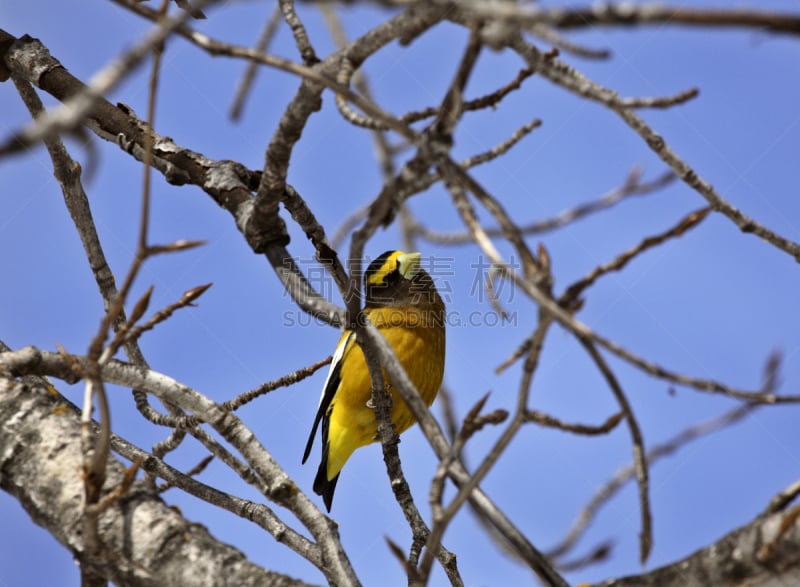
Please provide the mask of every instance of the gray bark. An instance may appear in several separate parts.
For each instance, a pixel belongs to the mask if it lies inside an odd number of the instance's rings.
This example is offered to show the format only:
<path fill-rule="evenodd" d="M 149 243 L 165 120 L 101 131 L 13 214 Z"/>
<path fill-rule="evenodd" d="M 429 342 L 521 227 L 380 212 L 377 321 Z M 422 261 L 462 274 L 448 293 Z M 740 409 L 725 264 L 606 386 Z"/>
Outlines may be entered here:
<path fill-rule="evenodd" d="M 307 583 L 261 568 L 251 562 L 239 551 L 218 541 L 201 525 L 188 521 L 159 498 L 136 484 L 101 515 L 99 526 L 104 552 L 95 560 L 87 560 L 82 537 L 83 493 L 79 414 L 77 408 L 56 392 L 29 378 L 23 383 L 0 376 L 0 488 L 17 498 L 34 521 L 48 531 L 84 564 L 89 563 L 95 572 L 122 586 L 180 585 L 184 586 L 238 586 L 302 587 Z M 104 491 L 111 491 L 121 482 L 126 468 L 113 457 L 108 464 L 108 476 Z"/>

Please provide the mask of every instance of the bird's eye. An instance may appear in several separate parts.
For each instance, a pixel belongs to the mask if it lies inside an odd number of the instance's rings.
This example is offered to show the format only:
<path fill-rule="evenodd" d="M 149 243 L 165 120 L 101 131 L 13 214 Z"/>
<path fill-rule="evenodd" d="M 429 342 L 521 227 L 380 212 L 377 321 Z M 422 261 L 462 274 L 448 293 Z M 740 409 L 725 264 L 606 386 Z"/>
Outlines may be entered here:
<path fill-rule="evenodd" d="M 399 271 L 399 269 L 395 269 L 395 270 L 387 274 L 383 282 L 387 285 L 391 285 L 399 282 L 402 277 Z"/>

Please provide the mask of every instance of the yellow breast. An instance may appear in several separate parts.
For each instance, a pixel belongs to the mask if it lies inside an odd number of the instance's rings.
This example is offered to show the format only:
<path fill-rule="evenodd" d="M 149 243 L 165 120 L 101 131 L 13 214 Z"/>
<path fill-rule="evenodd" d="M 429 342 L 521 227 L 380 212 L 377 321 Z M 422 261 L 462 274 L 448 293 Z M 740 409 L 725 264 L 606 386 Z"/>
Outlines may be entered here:
<path fill-rule="evenodd" d="M 432 320 L 444 318 L 413 308 L 399 308 L 386 307 L 369 309 L 365 312 L 390 344 L 404 368 L 425 402 L 430 405 L 436 397 L 443 378 L 445 350 L 445 330 L 443 324 L 436 326 Z M 336 475 L 355 449 L 376 441 L 377 427 L 373 409 L 368 404 L 371 397 L 371 383 L 366 363 L 360 348 L 354 341 L 346 351 L 343 360 L 340 386 L 330 407 L 328 475 Z M 391 419 L 397 433 L 401 433 L 414 424 L 415 420 L 400 396 L 390 385 L 388 376 L 384 370 L 383 376 L 392 397 Z"/>

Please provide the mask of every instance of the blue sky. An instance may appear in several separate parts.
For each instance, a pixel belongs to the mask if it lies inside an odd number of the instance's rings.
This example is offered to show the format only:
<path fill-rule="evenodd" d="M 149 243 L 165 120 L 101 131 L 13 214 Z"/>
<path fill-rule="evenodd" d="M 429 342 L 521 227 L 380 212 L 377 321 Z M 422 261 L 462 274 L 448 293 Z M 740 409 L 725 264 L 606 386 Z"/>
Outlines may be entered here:
<path fill-rule="evenodd" d="M 591 61 L 561 56 L 594 80 L 627 96 L 670 95 L 696 85 L 700 97 L 674 109 L 640 113 L 724 197 L 767 227 L 800 242 L 800 203 L 796 178 L 800 149 L 800 85 L 796 78 L 798 39 L 750 31 L 711 31 L 655 26 L 635 31 L 608 29 L 570 33 L 572 40 L 614 51 L 611 61 Z M 782 351 L 781 392 L 800 392 L 800 315 L 795 311 L 800 274 L 793 258 L 713 215 L 695 230 L 636 259 L 621 273 L 606 276 L 591 289 L 579 318 L 598 332 L 672 370 L 755 390 L 769 352 Z M 150 260 L 135 285 L 136 293 L 155 285 L 151 309 L 166 305 L 197 284 L 215 283 L 195 308 L 184 310 L 141 341 L 150 365 L 220 401 L 330 355 L 339 333 L 329 327 L 303 322 L 264 259 L 251 253 L 228 215 L 197 187 L 173 187 L 155 177 L 151 240 L 205 239 L 205 248 Z M 535 76 L 493 110 L 468 114 L 455 134 L 454 156 L 459 159 L 488 149 L 534 118 L 544 123 L 502 159 L 474 170 L 475 175 L 521 223 L 547 218 L 621 185 L 633 166 L 641 166 L 645 180 L 661 175 L 665 167 L 617 116 L 598 105 L 573 96 Z M 29 344 L 84 353 L 101 317 L 102 304 L 43 147 L 0 162 L 0 241 L 3 281 L 0 291 L 0 338 L 14 349 Z M 774 494 L 797 479 L 800 468 L 797 427 L 798 407 L 763 407 L 743 423 L 695 443 L 651 469 L 655 541 L 649 568 L 680 558 L 752 519 Z M 261 69 L 242 121 L 232 125 L 226 114 L 245 64 L 210 56 L 176 38 L 165 54 L 156 124 L 159 132 L 214 159 L 234 159 L 254 169 L 262 166 L 265 147 L 298 80 L 286 73 Z M 557 541 L 595 490 L 632 456 L 626 428 L 600 438 L 575 437 L 531 426 L 521 432 L 482 486 L 543 550 Z M 446 378 L 460 417 L 489 390 L 488 408 L 513 407 L 519 379 L 518 366 L 497 377 L 492 372 L 533 329 L 531 303 L 508 286 L 502 293 L 513 320 L 498 326 L 486 299 L 473 290 L 481 252 L 474 246 L 443 247 L 420 241 L 421 253 L 439 258 L 438 282 L 455 320 L 478 316 L 478 323 L 449 327 Z M 312 118 L 293 156 L 288 180 L 309 203 L 330 235 L 349 214 L 376 196 L 382 183 L 369 135 L 344 123 L 327 93 L 322 111 Z M 556 292 L 646 237 L 666 229 L 706 202 L 681 183 L 630 201 L 558 231 L 530 239 L 545 244 L 552 258 Z M 109 2 L 0 2 L 6 31 L 38 37 L 74 75 L 85 80 L 150 28 L 136 17 Z M 345 546 L 364 585 L 403 583 L 402 571 L 385 546 L 385 537 L 407 546 L 410 534 L 391 494 L 377 445 L 357 451 L 342 473 L 333 508 Z M 407 48 L 393 44 L 366 64 L 378 103 L 395 114 L 440 103 L 467 39 L 464 30 L 441 24 Z M 616 411 L 613 397 L 579 345 L 561 328 L 552 328 L 532 389 L 530 406 L 571 422 L 599 423 Z M 120 280 L 132 259 L 138 225 L 141 166 L 114 147 L 96 140 L 100 166 L 86 188 L 109 263 Z M 276 390 L 238 413 L 298 484 L 310 493 L 316 464 L 299 464 L 325 374 L 321 372 L 294 387 Z M 15 499 L 0 493 L 0 586 L 79 585 L 78 572 L 67 551 L 31 522 Z M 649 447 L 734 406 L 732 402 L 650 378 L 613 357 L 608 357 L 631 401 Z M 319 584 L 323 576 L 252 525 L 172 491 L 164 497 L 259 564 Z M 576 554 L 609 537 L 616 543 L 609 562 L 566 576 L 572 583 L 637 572 L 638 503 L 631 484 L 603 509 Z M 444 537 L 468 585 L 522 584 L 531 572 L 498 552 L 464 511 Z M 251 46 L 273 3 L 226 3 L 195 26 L 212 37 Z M 426 516 L 428 483 L 437 463 L 418 430 L 404 434 L 399 451 L 422 513 Z M 522 63 L 512 55 L 483 51 L 466 93 L 470 98 L 487 93 L 513 80 Z M 112 415 L 116 431 L 145 448 L 163 438 L 165 432 L 142 425 L 127 390 L 113 390 Z M 439 186 L 410 200 L 411 211 L 432 229 L 451 231 L 462 227 L 446 193 Z M 10 83 L 0 86 L 0 137 L 27 125 L 27 114 Z M 109 98 L 146 113 L 147 68 L 128 78 Z M 317 52 L 325 56 L 333 48 L 318 11 L 304 4 L 298 6 Z M 383 15 L 378 9 L 347 8 L 343 18 L 350 37 L 369 31 Z M 215 462 L 200 479 L 251 499 L 259 497 Z M 393 227 L 376 235 L 366 248 L 371 257 L 400 246 L 400 233 Z M 486 430 L 468 444 L 468 460 L 476 464 L 500 431 Z M 311 268 L 312 248 L 293 226 L 290 250 Z M 190 441 L 169 462 L 188 469 L 203 455 Z M 273 53 L 298 59 L 287 28 L 281 29 Z M 66 141 L 74 157 L 85 163 L 87 155 L 77 140 Z M 80 386 L 58 385 L 73 402 L 80 402 Z M 788 2 L 751 3 L 764 8 L 787 9 Z M 447 583 L 438 570 L 431 584 Z"/>

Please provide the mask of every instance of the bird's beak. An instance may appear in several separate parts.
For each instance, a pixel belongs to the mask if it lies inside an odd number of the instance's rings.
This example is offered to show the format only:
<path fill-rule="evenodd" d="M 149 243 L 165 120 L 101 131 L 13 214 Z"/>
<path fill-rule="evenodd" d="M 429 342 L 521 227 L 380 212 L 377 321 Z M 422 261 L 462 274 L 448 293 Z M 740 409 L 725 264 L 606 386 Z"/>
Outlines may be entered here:
<path fill-rule="evenodd" d="M 397 259 L 398 269 L 399 273 L 406 279 L 413 279 L 420 270 L 420 266 L 421 254 L 417 252 L 413 253 L 408 253 L 400 255 Z"/>

